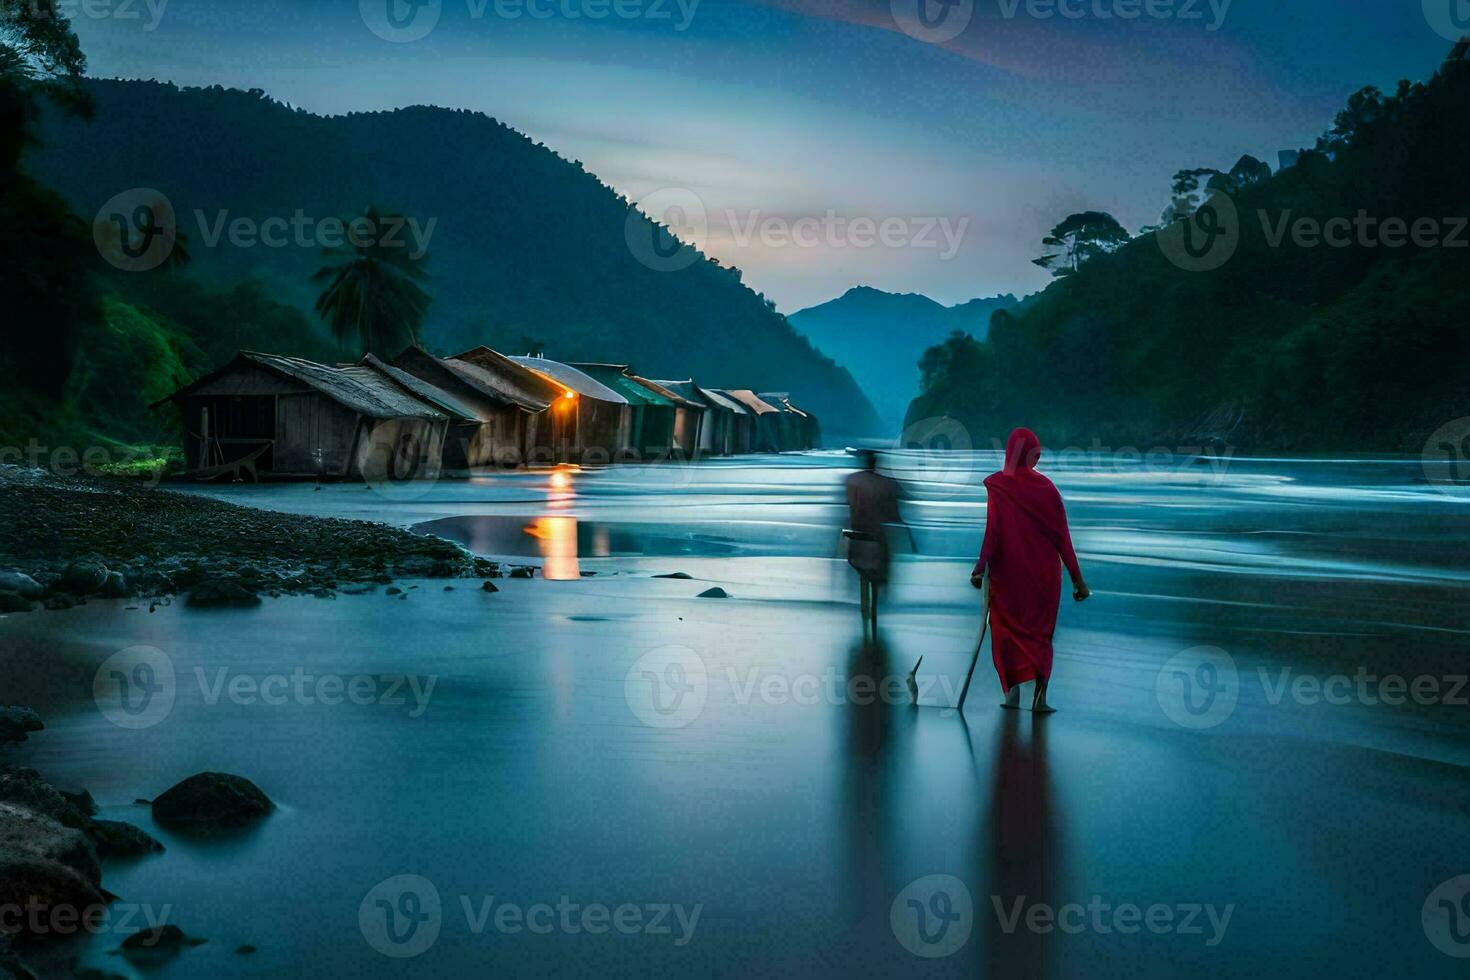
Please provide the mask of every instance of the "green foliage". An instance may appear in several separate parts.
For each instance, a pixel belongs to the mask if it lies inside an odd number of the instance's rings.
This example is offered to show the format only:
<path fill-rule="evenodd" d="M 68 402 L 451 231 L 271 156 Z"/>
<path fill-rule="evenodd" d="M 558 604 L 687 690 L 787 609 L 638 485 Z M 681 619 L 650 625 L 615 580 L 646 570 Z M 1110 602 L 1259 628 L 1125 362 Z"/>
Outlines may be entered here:
<path fill-rule="evenodd" d="M 376 208 L 369 208 L 363 217 L 372 232 L 325 251 L 328 262 L 314 274 L 312 281 L 326 286 L 314 305 L 317 313 L 328 323 L 340 347 L 357 340 L 358 354 L 372 353 L 388 358 L 410 345 L 418 345 L 421 327 L 432 297 L 419 285 L 428 279 L 422 266 L 423 256 L 412 252 L 407 238 L 391 232 L 407 225 L 404 216 L 380 215 Z"/>
<path fill-rule="evenodd" d="M 1298 165 L 1267 179 L 1247 157 L 1225 177 L 1239 215 L 1240 242 L 1232 259 L 1214 271 L 1188 272 L 1171 264 L 1151 235 L 1089 261 L 1016 314 L 996 313 L 986 343 L 958 336 L 924 355 L 922 393 L 910 408 L 910 419 L 951 414 L 968 426 L 977 443 L 1003 438 L 1013 425 L 1030 425 L 1053 445 L 1199 445 L 1217 441 L 1255 449 L 1419 451 L 1427 434 L 1447 420 L 1470 414 L 1470 327 L 1461 298 L 1470 274 L 1470 248 L 1298 247 L 1289 239 L 1273 244 L 1265 230 L 1286 220 L 1378 217 L 1449 219 L 1470 214 L 1470 187 L 1464 180 L 1470 132 L 1462 123 L 1470 100 L 1470 72 L 1458 72 L 1422 85 L 1401 84 L 1392 98 L 1367 90 L 1354 97 L 1319 151 L 1304 153 Z M 1207 170 L 1177 176 L 1174 195 L 1190 193 Z"/>
<path fill-rule="evenodd" d="M 1044 246 L 1057 250 L 1033 260 L 1033 264 L 1049 270 L 1057 278 L 1074 275 L 1082 264 L 1100 255 L 1111 253 L 1129 240 L 1128 232 L 1112 215 L 1104 212 L 1088 211 L 1071 215 L 1055 226 L 1043 240 Z"/>
<path fill-rule="evenodd" d="M 712 386 L 789 390 L 832 431 L 862 433 L 878 428 L 871 408 L 847 372 L 817 350 L 760 296 L 741 283 L 740 273 L 699 255 L 688 268 L 662 272 L 639 263 L 628 244 L 628 234 L 652 233 L 652 223 L 585 169 L 481 113 L 425 107 L 326 118 L 288 107 L 255 92 L 177 87 L 151 82 L 89 81 L 98 116 L 89 127 L 48 116 L 44 144 L 31 159 L 80 214 L 91 216 L 113 191 L 138 184 L 140 174 L 167 196 L 190 236 L 191 274 L 204 284 L 224 289 L 246 280 L 262 283 L 268 294 L 311 315 L 320 291 L 310 283 L 322 260 L 316 247 L 238 248 L 200 233 L 195 211 L 213 228 L 218 217 L 327 219 L 358 212 L 368 202 L 436 224 L 432 237 L 433 302 L 423 320 L 421 340 L 436 353 L 452 353 L 480 344 L 517 351 L 524 335 L 543 340 L 547 356 L 570 360 L 633 362 L 644 375 L 696 378 Z M 282 353 L 306 353 L 279 345 L 267 349 Z"/>

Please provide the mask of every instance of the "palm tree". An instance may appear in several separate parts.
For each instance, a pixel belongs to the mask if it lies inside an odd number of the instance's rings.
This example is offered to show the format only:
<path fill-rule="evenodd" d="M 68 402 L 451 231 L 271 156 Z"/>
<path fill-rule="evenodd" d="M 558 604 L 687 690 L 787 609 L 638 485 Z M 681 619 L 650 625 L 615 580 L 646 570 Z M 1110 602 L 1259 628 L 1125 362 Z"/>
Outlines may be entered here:
<path fill-rule="evenodd" d="M 406 219 L 399 215 L 380 216 L 376 208 L 369 208 L 363 217 L 374 230 L 367 240 L 354 240 L 350 234 L 346 244 L 323 250 L 328 262 L 313 275 L 313 282 L 328 284 L 315 303 L 318 314 L 327 321 L 339 345 L 344 345 L 355 332 L 363 352 L 389 356 L 418 340 L 419 331 L 432 297 L 419 285 L 429 278 L 421 267 L 422 254 L 414 254 L 402 231 Z"/>

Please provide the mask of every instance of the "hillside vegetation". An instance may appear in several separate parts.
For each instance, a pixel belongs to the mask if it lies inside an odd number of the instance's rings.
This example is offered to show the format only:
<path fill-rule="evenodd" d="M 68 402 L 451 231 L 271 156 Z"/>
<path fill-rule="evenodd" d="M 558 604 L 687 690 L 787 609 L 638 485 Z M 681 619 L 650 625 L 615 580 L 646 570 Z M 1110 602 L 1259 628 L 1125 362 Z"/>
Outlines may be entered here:
<path fill-rule="evenodd" d="M 1464 178 L 1470 155 L 1470 63 L 1453 62 L 1426 84 L 1403 82 L 1392 96 L 1368 89 L 1356 95 L 1315 149 L 1275 176 L 1258 164 L 1217 176 L 1215 206 L 1167 213 L 1164 228 L 1097 255 L 1055 282 L 1021 312 L 995 314 L 986 341 L 955 337 L 924 354 L 922 392 L 909 409 L 909 420 L 948 415 L 964 423 L 977 445 L 1003 438 L 1014 425 L 1030 425 L 1051 445 L 1225 444 L 1261 450 L 1421 451 L 1425 438 L 1444 423 L 1470 413 L 1470 325 L 1464 294 L 1470 278 L 1470 186 Z M 1171 262 L 1190 223 L 1201 251 L 1217 215 L 1226 234 L 1198 261 Z M 1335 219 L 1349 219 L 1331 227 L 1332 244 L 1309 233 Z"/>

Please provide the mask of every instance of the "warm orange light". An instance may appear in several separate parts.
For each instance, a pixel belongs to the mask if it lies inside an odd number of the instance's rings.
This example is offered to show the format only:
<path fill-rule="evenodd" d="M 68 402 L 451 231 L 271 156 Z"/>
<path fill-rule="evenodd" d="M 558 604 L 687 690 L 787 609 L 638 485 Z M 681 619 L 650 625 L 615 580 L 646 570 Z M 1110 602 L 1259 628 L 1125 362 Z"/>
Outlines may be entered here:
<path fill-rule="evenodd" d="M 558 470 L 552 473 L 550 477 L 550 484 L 553 489 L 562 490 L 571 487 L 571 480 L 570 476 L 566 471 Z"/>
<path fill-rule="evenodd" d="M 542 572 L 546 580 L 574 580 L 580 577 L 577 559 L 577 524 L 574 517 L 537 517 L 528 525 L 523 528 L 524 533 L 537 540 L 539 550 L 544 561 Z"/>

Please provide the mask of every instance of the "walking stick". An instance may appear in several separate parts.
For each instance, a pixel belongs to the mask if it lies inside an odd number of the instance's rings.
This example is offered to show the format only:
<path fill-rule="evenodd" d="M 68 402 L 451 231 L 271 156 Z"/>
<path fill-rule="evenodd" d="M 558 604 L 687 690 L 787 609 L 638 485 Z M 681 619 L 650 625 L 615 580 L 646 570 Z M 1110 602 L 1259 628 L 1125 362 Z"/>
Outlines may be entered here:
<path fill-rule="evenodd" d="M 989 587 L 984 590 L 982 609 L 982 624 L 970 665 L 956 708 L 962 713 L 968 691 L 988 629 L 989 609 Z M 917 692 L 916 673 L 923 659 L 922 654 L 908 676 L 908 687 L 913 701 L 917 706 Z"/>

